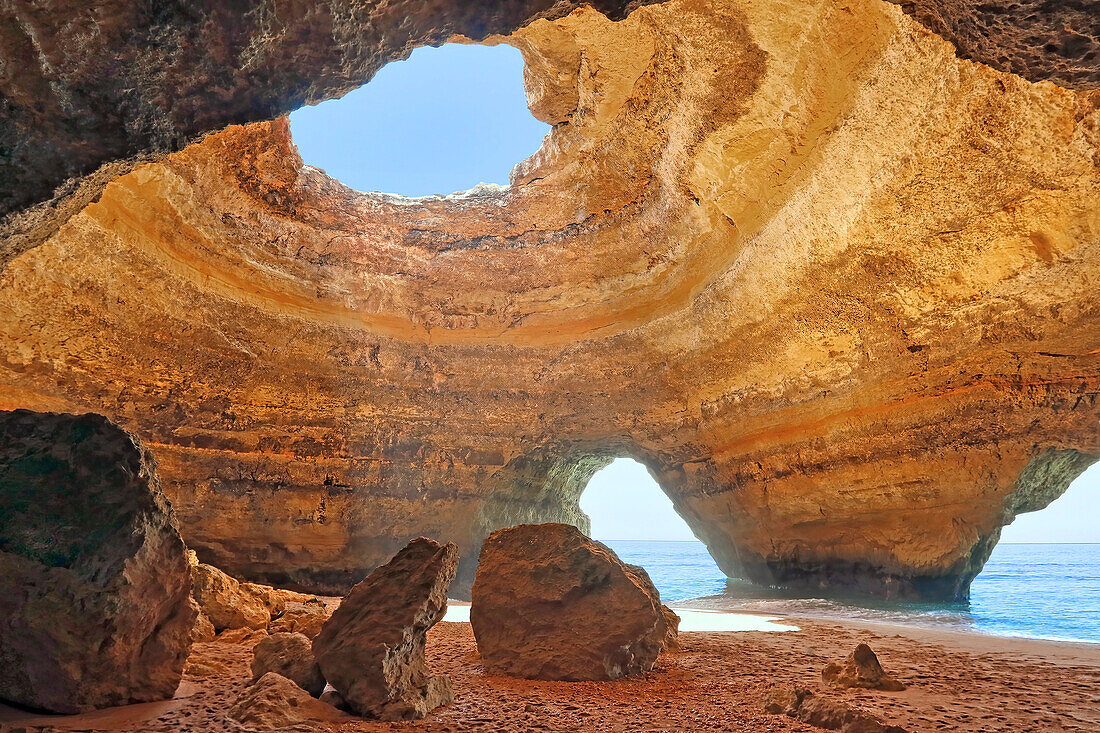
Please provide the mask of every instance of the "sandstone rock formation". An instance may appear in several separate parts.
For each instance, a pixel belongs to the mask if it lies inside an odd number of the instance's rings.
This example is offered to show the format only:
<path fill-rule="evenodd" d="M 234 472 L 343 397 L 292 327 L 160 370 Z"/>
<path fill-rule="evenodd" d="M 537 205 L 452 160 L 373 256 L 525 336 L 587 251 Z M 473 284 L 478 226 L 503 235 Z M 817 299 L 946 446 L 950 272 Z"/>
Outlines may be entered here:
<path fill-rule="evenodd" d="M 492 533 L 483 544 L 473 591 L 470 617 L 483 665 L 489 673 L 550 680 L 609 680 L 652 669 L 666 641 L 667 623 L 659 597 L 647 576 L 636 574 L 633 566 L 624 565 L 609 548 L 584 536 L 574 526 L 562 524 L 519 525 Z"/>
<path fill-rule="evenodd" d="M 202 563 L 192 566 L 192 593 L 202 612 L 209 620 L 217 632 L 227 629 L 247 628 L 256 629 L 266 628 L 271 619 L 271 614 L 265 602 L 266 598 L 249 590 L 235 579 L 213 566 Z"/>
<path fill-rule="evenodd" d="M 284 632 L 299 633 L 311 639 L 317 636 L 331 615 L 324 603 L 317 600 L 290 606 L 279 616 L 273 619 L 268 626 L 268 631 L 272 634 Z"/>
<path fill-rule="evenodd" d="M 430 676 L 426 665 L 424 648 L 426 632 L 444 617 L 447 603 L 447 590 L 456 573 L 458 554 L 454 544 L 441 545 L 430 539 L 421 537 L 413 540 L 390 560 L 354 587 L 313 641 L 313 649 L 323 674 L 352 710 L 365 717 L 387 720 L 408 720 L 422 717 L 433 709 L 451 702 L 450 680 L 445 676 Z"/>
<path fill-rule="evenodd" d="M 315 699 L 290 680 L 270 671 L 244 690 L 234 705 L 227 713 L 228 717 L 253 730 L 284 730 L 294 726 L 320 723 L 339 722 L 350 717 L 326 703 Z"/>
<path fill-rule="evenodd" d="M 822 672 L 822 681 L 834 687 L 873 689 L 888 691 L 900 691 L 907 689 L 905 685 L 884 671 L 876 655 L 867 644 L 860 643 L 842 664 L 829 663 Z"/>
<path fill-rule="evenodd" d="M 872 714 L 838 700 L 829 699 L 815 696 L 812 691 L 802 688 L 782 689 L 778 688 L 769 691 L 764 704 L 765 711 L 774 714 L 785 714 L 813 726 L 828 730 L 838 730 L 844 733 L 906 733 L 906 729 L 900 726 L 888 724 Z"/>
<path fill-rule="evenodd" d="M 648 573 L 643 567 L 624 563 L 624 567 L 639 581 L 643 584 L 648 595 L 658 603 L 664 624 L 664 634 L 662 646 L 662 651 L 679 649 L 678 637 L 680 618 L 672 609 L 660 603 L 660 595 Z"/>
<path fill-rule="evenodd" d="M 675 0 L 639 8 L 617 23 L 588 8 L 490 39 L 522 50 L 532 113 L 555 126 L 540 151 L 515 169 L 511 187 L 449 198 L 407 199 L 352 191 L 298 159 L 284 120 L 230 128 L 104 185 L 102 196 L 0 271 L 0 407 L 104 412 L 153 447 L 185 537 L 210 562 L 238 577 L 314 592 L 342 593 L 413 537 L 426 534 L 457 543 L 463 555 L 455 592 L 468 592 L 480 543 L 492 530 L 522 522 L 561 521 L 587 528 L 577 500 L 591 474 L 616 455 L 643 461 L 727 574 L 771 585 L 928 598 L 960 598 L 1015 514 L 1040 509 L 1099 455 L 1100 103 L 1097 94 L 1032 83 L 966 60 L 895 5 L 880 1 Z M 236 93 L 245 82 L 233 72 L 225 99 L 203 97 L 204 83 L 172 96 L 205 121 L 163 124 L 180 139 L 228 120 L 238 102 L 267 115 L 283 108 Z M 309 23 L 254 46 L 270 50 L 270 82 L 290 67 L 276 51 L 316 40 Z M 124 139 L 113 129 L 88 162 L 169 146 Z M 331 74 L 319 80 L 298 76 L 286 106 L 328 94 Z M 351 86 L 386 55 L 364 51 L 334 85 Z M 48 108 L 4 119 L 46 133 Z M 53 178 L 62 175 L 44 157 L 34 165 Z M 74 144 L 48 147 L 66 159 Z M 37 197 L 55 183 L 25 187 Z"/>
<path fill-rule="evenodd" d="M 177 688 L 190 647 L 190 632 L 195 618 L 185 548 L 158 483 L 153 458 L 138 441 L 102 416 L 34 413 L 22 410 L 0 413 L 0 699 L 52 712 L 73 713 L 100 707 L 170 698 Z"/>
<path fill-rule="evenodd" d="M 260 641 L 254 648 L 251 666 L 253 681 L 257 681 L 270 671 L 289 679 L 314 697 L 319 697 L 324 690 L 326 683 L 314 656 L 310 639 L 300 633 L 275 633 Z"/>

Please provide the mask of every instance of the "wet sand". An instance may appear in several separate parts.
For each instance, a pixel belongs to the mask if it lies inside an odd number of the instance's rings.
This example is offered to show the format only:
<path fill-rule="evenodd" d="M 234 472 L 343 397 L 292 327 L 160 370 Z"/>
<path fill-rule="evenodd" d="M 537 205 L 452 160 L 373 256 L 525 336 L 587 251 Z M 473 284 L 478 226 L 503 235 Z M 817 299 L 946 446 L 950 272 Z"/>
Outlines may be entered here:
<path fill-rule="evenodd" d="M 1004 638 L 976 633 L 784 617 L 780 622 L 799 627 L 795 632 L 740 631 L 682 633 L 682 652 L 662 655 L 656 670 L 635 678 L 599 683 L 537 682 L 483 674 L 469 623 L 441 622 L 429 635 L 428 656 L 433 672 L 452 676 L 455 702 L 414 723 L 375 723 L 357 721 L 288 730 L 360 731 L 819 731 L 789 717 L 764 714 L 761 704 L 766 691 L 775 686 L 800 685 L 856 705 L 912 731 L 1012 731 L 1017 732 L 1100 731 L 1100 645 L 1079 644 Z M 177 700 L 74 716 L 28 719 L 26 713 L 0 709 L 0 730 L 170 732 L 244 731 L 224 715 L 249 681 L 250 643 L 214 642 L 196 645 Z M 829 661 L 839 661 L 862 640 L 872 645 L 886 668 L 910 686 L 905 692 L 833 691 L 821 686 L 820 671 Z"/>

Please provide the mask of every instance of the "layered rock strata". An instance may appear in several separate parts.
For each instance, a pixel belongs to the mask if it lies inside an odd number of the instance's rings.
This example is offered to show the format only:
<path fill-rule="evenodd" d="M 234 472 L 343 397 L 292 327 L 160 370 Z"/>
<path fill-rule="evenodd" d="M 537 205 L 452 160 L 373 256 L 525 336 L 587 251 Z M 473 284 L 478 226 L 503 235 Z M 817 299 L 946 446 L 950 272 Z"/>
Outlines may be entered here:
<path fill-rule="evenodd" d="M 412 199 L 354 192 L 300 161 L 283 120 L 227 130 L 120 178 L 47 241 L 9 262 L 0 277 L 0 407 L 105 412 L 151 445 L 189 544 L 232 575 L 315 592 L 342 593 L 412 538 L 425 533 L 459 544 L 463 557 L 454 592 L 468 592 L 480 543 L 494 529 L 524 522 L 587 523 L 577 501 L 591 475 L 616 455 L 642 460 L 728 575 L 807 589 L 940 598 L 962 597 L 1008 521 L 1055 498 L 1100 452 L 1100 306 L 1094 292 L 1100 276 L 1100 97 L 1006 74 L 956 57 L 955 49 L 888 2 L 678 1 L 639 8 L 618 23 L 587 9 L 490 40 L 520 47 L 532 113 L 555 126 L 538 153 L 517 167 L 510 187 L 447 198 Z"/>
<path fill-rule="evenodd" d="M 447 591 L 457 569 L 458 553 L 455 544 L 442 545 L 423 536 L 413 540 L 387 563 L 377 569 L 352 589 L 313 641 L 312 647 L 324 678 L 333 686 L 350 709 L 365 717 L 390 721 L 418 719 L 452 699 L 450 680 L 447 676 L 431 676 L 424 656 L 426 632 L 443 618 L 447 605 Z"/>
<path fill-rule="evenodd" d="M 549 680 L 611 680 L 652 669 L 666 644 L 675 641 L 658 594 L 644 571 L 622 563 L 611 549 L 584 536 L 572 525 L 550 523 L 521 525 L 492 533 L 483 544 L 473 589 L 470 618 L 482 663 L 490 673 Z"/>
<path fill-rule="evenodd" d="M 36 709 L 62 713 L 171 698 L 177 689 L 191 644 L 190 634 L 196 613 L 190 601 L 190 578 L 185 548 L 157 482 L 154 460 L 138 441 L 100 415 L 45 414 L 17 411 L 0 413 L 0 699 Z"/>

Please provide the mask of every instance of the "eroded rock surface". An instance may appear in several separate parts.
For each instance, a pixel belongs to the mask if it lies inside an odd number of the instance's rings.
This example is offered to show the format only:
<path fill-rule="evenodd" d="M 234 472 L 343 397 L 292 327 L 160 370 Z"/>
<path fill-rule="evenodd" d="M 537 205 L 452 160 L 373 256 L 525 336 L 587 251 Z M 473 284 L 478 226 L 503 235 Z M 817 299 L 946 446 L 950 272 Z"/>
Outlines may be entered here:
<path fill-rule="evenodd" d="M 287 678 L 273 672 L 268 672 L 244 690 L 236 702 L 227 713 L 228 717 L 253 730 L 283 730 L 295 726 L 337 722 L 349 719 L 347 715 L 328 704 L 312 697 L 304 690 Z"/>
<path fill-rule="evenodd" d="M 266 602 L 270 596 L 255 593 L 237 580 L 211 565 L 199 563 L 192 567 L 192 590 L 194 598 L 217 632 L 227 629 L 249 628 L 254 629 L 266 628 L 271 619 L 271 613 Z"/>
<path fill-rule="evenodd" d="M 282 632 L 299 633 L 311 639 L 317 636 L 331 615 L 324 603 L 316 600 L 304 603 L 297 603 L 290 606 L 279 616 L 273 619 L 268 626 L 268 631 L 273 634 Z"/>
<path fill-rule="evenodd" d="M 468 592 L 480 543 L 492 530 L 522 522 L 587 524 L 577 500 L 591 474 L 617 455 L 645 462 L 727 575 L 810 590 L 934 598 L 964 597 L 1007 521 L 1056 497 L 1100 452 L 1100 301 L 1100 96 L 1024 80 L 957 57 L 952 46 L 885 1 L 674 1 L 639 8 L 619 23 L 585 9 L 494 39 L 522 49 L 532 112 L 555 126 L 540 151 L 516 168 L 510 188 L 461 197 L 410 200 L 352 191 L 300 162 L 284 120 L 232 128 L 113 181 L 53 236 L 10 262 L 0 275 L 0 406 L 105 413 L 151 445 L 186 538 L 207 560 L 236 577 L 338 595 L 421 533 L 457 543 L 463 556 L 454 592 Z"/>
<path fill-rule="evenodd" d="M 473 591 L 470 617 L 483 664 L 489 673 L 550 680 L 609 680 L 652 669 L 666 641 L 667 623 L 660 600 L 647 576 L 636 574 L 634 566 L 624 565 L 609 548 L 588 538 L 570 524 L 521 525 L 492 533 L 483 544 Z"/>
<path fill-rule="evenodd" d="M 829 663 L 822 672 L 822 681 L 837 688 L 851 688 L 874 689 L 888 691 L 900 691 L 907 689 L 905 685 L 884 671 L 877 656 L 867 644 L 860 643 L 853 652 L 841 663 Z"/>
<path fill-rule="evenodd" d="M 20 412 L 0 412 L 0 699 L 38 709 L 62 713 L 170 698 L 176 691 L 191 644 L 190 635 L 196 612 L 190 600 L 190 579 L 184 545 L 157 480 L 153 457 L 137 440 L 102 416 Z"/>
<path fill-rule="evenodd" d="M 310 639 L 301 633 L 274 633 L 261 641 L 254 647 L 251 665 L 253 681 L 257 681 L 269 672 L 274 672 L 289 679 L 314 697 L 319 697 L 324 690 L 326 683 L 314 656 Z"/>
<path fill-rule="evenodd" d="M 324 676 L 351 709 L 365 717 L 386 720 L 410 720 L 422 717 L 432 710 L 451 701 L 450 679 L 445 676 L 431 676 L 426 665 L 424 648 L 426 632 L 444 617 L 447 603 L 447 590 L 457 570 L 458 553 L 455 544 L 441 545 L 433 540 L 421 537 L 413 540 L 387 563 L 377 569 L 352 589 L 313 641 L 313 650 Z"/>
<path fill-rule="evenodd" d="M 774 714 L 784 714 L 813 726 L 827 730 L 837 730 L 843 733 L 906 733 L 906 728 L 886 723 L 875 715 L 839 700 L 815 696 L 812 691 L 804 688 L 778 688 L 770 691 L 766 697 L 764 707 L 766 712 Z"/>

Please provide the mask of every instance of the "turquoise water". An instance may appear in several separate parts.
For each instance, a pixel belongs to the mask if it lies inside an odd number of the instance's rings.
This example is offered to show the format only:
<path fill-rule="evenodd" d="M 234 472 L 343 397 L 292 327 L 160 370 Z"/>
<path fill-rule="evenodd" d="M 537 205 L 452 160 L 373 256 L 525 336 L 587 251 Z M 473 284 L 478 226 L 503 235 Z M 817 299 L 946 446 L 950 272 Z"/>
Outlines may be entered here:
<path fill-rule="evenodd" d="M 1004 635 L 1100 643 L 1100 544 L 1001 544 L 996 547 L 988 563 L 972 585 L 970 602 L 945 604 L 872 602 L 858 605 L 845 601 L 789 596 L 738 581 L 726 579 L 700 542 L 606 541 L 625 561 L 646 567 L 666 603 L 708 597 L 702 606 L 784 613 L 798 615 L 853 618 L 929 626 L 955 626 Z"/>

